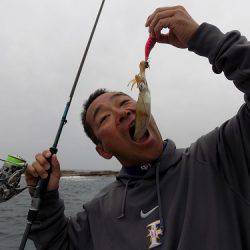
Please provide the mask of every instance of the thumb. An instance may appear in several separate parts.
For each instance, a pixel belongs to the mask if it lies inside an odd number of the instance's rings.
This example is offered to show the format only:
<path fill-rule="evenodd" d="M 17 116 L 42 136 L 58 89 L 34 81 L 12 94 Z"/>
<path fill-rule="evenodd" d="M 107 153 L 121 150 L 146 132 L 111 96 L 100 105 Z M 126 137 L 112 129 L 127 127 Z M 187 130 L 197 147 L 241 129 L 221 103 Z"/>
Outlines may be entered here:
<path fill-rule="evenodd" d="M 60 172 L 60 164 L 57 158 L 56 154 L 53 154 L 51 158 L 52 169 L 52 173 L 55 172 Z"/>
<path fill-rule="evenodd" d="M 54 153 L 51 158 L 51 165 L 52 169 L 51 169 L 52 171 L 50 177 L 50 178 L 47 189 L 48 191 L 58 189 L 59 185 L 60 178 L 61 176 L 59 160 L 58 162 L 56 155 Z"/>
<path fill-rule="evenodd" d="M 51 176 L 54 180 L 54 178 L 59 180 L 61 176 L 60 168 L 60 164 L 58 160 L 56 155 L 54 153 L 51 158 Z"/>

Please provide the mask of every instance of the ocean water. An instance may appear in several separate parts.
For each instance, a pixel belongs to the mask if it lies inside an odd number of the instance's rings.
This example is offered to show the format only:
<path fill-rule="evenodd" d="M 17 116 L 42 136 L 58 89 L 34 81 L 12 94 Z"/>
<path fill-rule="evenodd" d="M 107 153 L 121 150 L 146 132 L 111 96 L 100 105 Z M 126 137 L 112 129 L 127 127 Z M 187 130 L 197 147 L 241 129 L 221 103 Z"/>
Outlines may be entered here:
<path fill-rule="evenodd" d="M 11 250 L 18 249 L 26 224 L 26 218 L 28 210 L 30 206 L 30 197 L 27 190 L 24 191 L 19 195 L 4 203 L 0 203 L 0 250 Z M 115 177 L 62 177 L 60 184 L 60 196 L 64 199 L 65 205 L 65 214 L 68 216 L 73 216 L 82 209 L 82 204 L 92 199 L 98 192 L 102 188 L 113 181 Z M 35 248 L 32 241 L 28 240 L 27 244 L 25 249 L 30 250 L 36 249 Z M 21 184 L 24 184 L 23 179 Z"/>

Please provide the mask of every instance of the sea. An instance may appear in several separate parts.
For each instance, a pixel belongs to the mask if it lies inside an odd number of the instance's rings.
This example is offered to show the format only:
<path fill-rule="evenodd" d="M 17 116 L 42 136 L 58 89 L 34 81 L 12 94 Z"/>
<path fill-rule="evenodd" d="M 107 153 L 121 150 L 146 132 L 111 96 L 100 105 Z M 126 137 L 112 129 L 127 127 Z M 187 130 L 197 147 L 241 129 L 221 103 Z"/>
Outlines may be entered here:
<path fill-rule="evenodd" d="M 6 202 L 0 204 L 0 250 L 14 250 L 18 249 L 26 226 L 26 221 L 27 213 L 29 209 L 31 200 L 27 189 L 20 194 Z M 72 176 L 70 177 L 62 177 L 60 183 L 60 195 L 63 200 L 64 198 L 65 208 L 65 212 L 66 216 L 74 216 L 78 212 L 82 210 L 82 204 L 86 202 L 91 200 L 103 187 L 114 181 L 115 177 L 113 176 L 105 177 L 107 176 L 89 177 Z M 28 240 L 25 249 L 30 250 L 36 249 L 32 241 Z M 23 178 L 20 182 L 21 186 L 25 184 Z"/>

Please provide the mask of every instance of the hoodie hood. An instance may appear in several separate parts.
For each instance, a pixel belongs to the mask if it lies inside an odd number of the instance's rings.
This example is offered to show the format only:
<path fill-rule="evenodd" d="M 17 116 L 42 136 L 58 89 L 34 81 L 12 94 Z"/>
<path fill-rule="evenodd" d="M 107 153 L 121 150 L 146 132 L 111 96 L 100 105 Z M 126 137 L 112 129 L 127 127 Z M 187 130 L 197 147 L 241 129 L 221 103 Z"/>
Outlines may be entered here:
<path fill-rule="evenodd" d="M 176 145 L 175 144 L 172 140 L 168 139 L 166 139 L 163 143 L 163 151 L 161 155 L 157 159 L 150 163 L 145 164 L 141 166 L 135 166 L 125 167 L 123 166 L 120 171 L 116 178 L 119 182 L 120 181 L 125 184 L 129 179 L 131 182 L 135 181 L 139 179 L 147 179 L 154 178 L 156 173 L 155 168 L 156 166 L 160 164 L 159 168 L 159 173 L 161 173 L 165 172 L 170 168 L 172 167 L 180 161 L 183 150 L 184 149 L 176 149 Z M 128 170 L 130 169 L 135 168 L 138 170 L 132 171 Z M 136 174 L 139 170 L 140 174 Z M 141 172 L 146 172 L 142 175 Z M 139 168 L 140 170 L 137 169 Z"/>
<path fill-rule="evenodd" d="M 177 149 L 173 141 L 169 140 L 164 141 L 163 151 L 159 158 L 152 162 L 153 163 L 148 163 L 141 166 L 122 167 L 120 172 L 117 177 L 117 181 L 121 182 L 125 186 L 123 194 L 122 202 L 121 207 L 121 212 L 117 219 L 124 219 L 126 212 L 125 206 L 126 208 L 126 203 L 127 193 L 130 186 L 133 186 L 136 181 L 144 179 L 155 179 L 155 187 L 157 195 L 159 211 L 160 229 L 162 234 L 164 234 L 165 228 L 162 209 L 161 193 L 160 186 L 160 175 L 176 164 L 181 160 L 181 156 L 184 149 Z M 137 171 L 129 171 L 134 169 L 133 168 Z"/>

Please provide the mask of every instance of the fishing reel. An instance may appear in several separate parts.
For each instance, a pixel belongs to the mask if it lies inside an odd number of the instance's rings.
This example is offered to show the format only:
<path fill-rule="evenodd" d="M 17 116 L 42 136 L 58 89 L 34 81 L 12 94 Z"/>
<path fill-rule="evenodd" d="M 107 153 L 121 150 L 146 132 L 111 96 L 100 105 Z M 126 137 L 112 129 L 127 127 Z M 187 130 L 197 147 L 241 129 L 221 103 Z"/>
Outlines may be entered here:
<path fill-rule="evenodd" d="M 8 155 L 6 160 L 4 160 L 0 159 L 0 160 L 4 162 L 3 166 L 0 170 L 0 203 L 6 201 L 20 193 L 27 188 L 27 186 L 22 188 L 21 189 L 19 184 L 21 179 L 21 176 L 25 171 L 28 165 L 28 164 L 24 159 L 19 156 L 16 156 Z"/>

